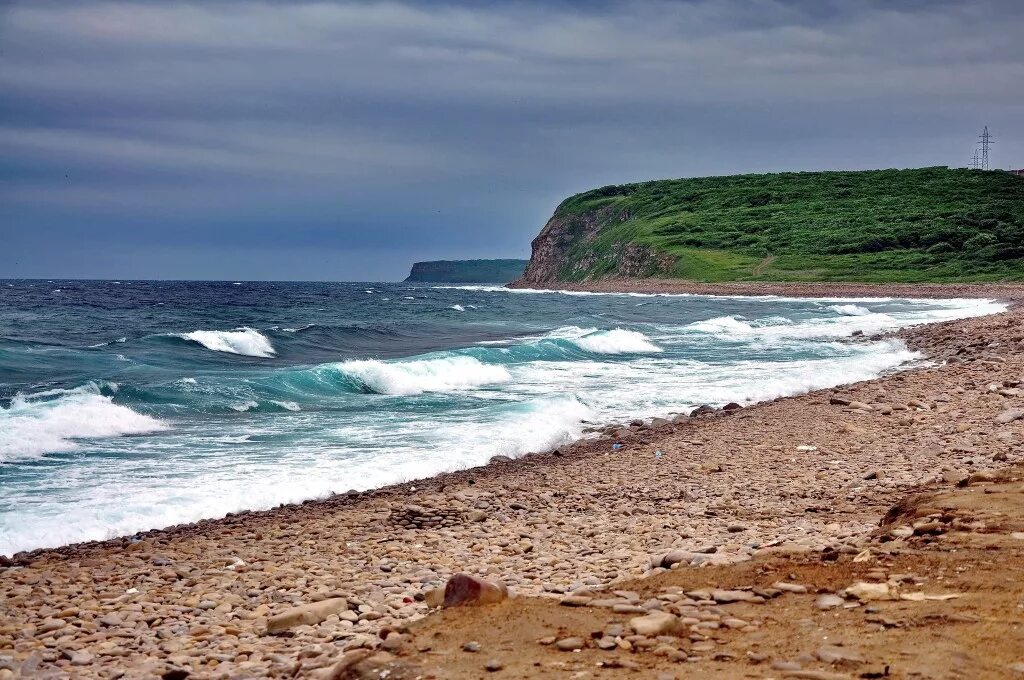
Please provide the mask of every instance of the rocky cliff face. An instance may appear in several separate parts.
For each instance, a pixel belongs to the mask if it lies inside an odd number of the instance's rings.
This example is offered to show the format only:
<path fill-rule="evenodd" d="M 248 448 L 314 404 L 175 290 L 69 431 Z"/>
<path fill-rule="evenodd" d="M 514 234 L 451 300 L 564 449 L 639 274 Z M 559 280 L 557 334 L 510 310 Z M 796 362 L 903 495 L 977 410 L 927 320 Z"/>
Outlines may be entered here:
<path fill-rule="evenodd" d="M 611 223 L 628 220 L 630 216 L 615 206 L 606 206 L 598 210 L 574 214 L 561 214 L 558 210 L 532 242 L 532 254 L 524 275 L 513 284 L 523 286 L 561 281 L 580 281 L 611 278 L 642 278 L 670 270 L 674 263 L 673 257 L 658 253 L 648 247 L 628 241 L 613 242 L 609 247 L 598 247 L 595 241 L 603 227 Z"/>

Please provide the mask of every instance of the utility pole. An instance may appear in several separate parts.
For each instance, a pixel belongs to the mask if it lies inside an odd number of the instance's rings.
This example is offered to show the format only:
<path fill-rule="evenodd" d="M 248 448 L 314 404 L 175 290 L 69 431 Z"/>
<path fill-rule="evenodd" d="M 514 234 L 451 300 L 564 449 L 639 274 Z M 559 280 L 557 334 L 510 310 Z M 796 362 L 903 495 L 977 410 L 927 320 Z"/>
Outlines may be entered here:
<path fill-rule="evenodd" d="M 980 170 L 980 158 L 979 153 L 977 148 L 976 148 L 970 162 L 969 168 L 973 170 Z"/>
<path fill-rule="evenodd" d="M 980 138 L 981 140 L 981 149 L 982 153 L 981 158 L 981 170 L 990 170 L 989 155 L 989 150 L 992 145 L 992 138 L 986 125 Z"/>

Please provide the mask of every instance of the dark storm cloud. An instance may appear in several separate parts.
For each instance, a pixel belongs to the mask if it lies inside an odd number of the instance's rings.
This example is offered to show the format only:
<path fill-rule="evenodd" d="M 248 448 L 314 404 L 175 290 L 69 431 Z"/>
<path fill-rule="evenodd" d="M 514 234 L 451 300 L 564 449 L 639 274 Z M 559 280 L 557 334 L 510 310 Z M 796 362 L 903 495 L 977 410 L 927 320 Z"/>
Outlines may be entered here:
<path fill-rule="evenodd" d="M 0 8 L 0 224 L 7 247 L 0 249 L 1 275 L 301 278 L 396 278 L 413 258 L 526 255 L 529 241 L 560 197 L 595 185 L 659 177 L 762 170 L 964 164 L 982 123 L 996 129 L 1000 163 L 1024 165 L 1020 120 L 1024 117 L 1024 4 L 1016 2 L 884 2 L 737 0 L 690 2 L 242 2 L 36 2 Z"/>

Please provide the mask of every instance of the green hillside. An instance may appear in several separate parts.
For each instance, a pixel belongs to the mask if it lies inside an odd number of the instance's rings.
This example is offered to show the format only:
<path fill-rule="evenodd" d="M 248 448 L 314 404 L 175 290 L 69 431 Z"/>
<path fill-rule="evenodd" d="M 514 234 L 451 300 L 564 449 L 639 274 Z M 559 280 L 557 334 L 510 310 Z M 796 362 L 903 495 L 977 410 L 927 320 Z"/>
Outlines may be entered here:
<path fill-rule="evenodd" d="M 547 258 L 549 263 L 532 262 L 525 278 L 543 276 L 565 280 L 585 280 L 610 276 L 658 276 L 707 281 L 746 280 L 800 281 L 804 280 L 890 282 L 1024 280 L 1024 178 L 997 171 L 985 172 L 936 168 L 902 170 L 788 173 L 665 180 L 605 187 L 571 197 L 563 202 L 534 244 L 534 259 Z M 625 268 L 624 254 L 632 244 L 632 264 Z M 636 250 L 646 253 L 637 272 Z"/>

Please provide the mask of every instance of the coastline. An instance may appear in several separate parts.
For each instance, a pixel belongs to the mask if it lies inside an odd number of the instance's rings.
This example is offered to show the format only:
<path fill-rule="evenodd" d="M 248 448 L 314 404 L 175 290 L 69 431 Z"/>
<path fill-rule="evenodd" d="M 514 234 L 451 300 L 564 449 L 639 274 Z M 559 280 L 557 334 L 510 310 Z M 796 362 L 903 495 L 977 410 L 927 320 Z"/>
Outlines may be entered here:
<path fill-rule="evenodd" d="M 502 580 L 521 595 L 551 596 L 651 575 L 651 557 L 683 549 L 712 564 L 743 563 L 766 549 L 812 552 L 849 545 L 871 531 L 878 517 L 910 490 L 952 471 L 969 472 L 1019 461 L 1024 420 L 993 426 L 998 413 L 1023 404 L 1015 386 L 988 387 L 1024 377 L 1023 311 L 1015 304 L 1007 313 L 902 329 L 895 334 L 933 360 L 947 363 L 655 427 L 637 425 L 615 435 L 624 449 L 612 452 L 610 436 L 581 440 L 562 449 L 369 491 L 140 533 L 137 537 L 39 550 L 17 556 L 14 567 L 0 564 L 0 614 L 0 657 L 88 677 L 118 668 L 151 673 L 176 668 L 211 674 L 279 675 L 303 652 L 302 674 L 327 666 L 343 650 L 380 645 L 379 631 L 425 615 L 424 591 L 462 570 Z M 558 289 L 633 292 L 811 296 L 991 297 L 1016 302 L 1024 297 L 1022 285 L 884 286 L 821 284 L 694 284 L 619 281 Z M 291 637 L 265 636 L 266 618 L 292 605 L 336 596 L 348 599 L 348 607 L 322 623 L 298 628 Z M 875 404 L 866 410 L 830 401 Z M 181 639 L 171 643 L 162 633 L 176 630 Z M 129 645 L 124 639 L 127 631 L 138 637 Z"/>
<path fill-rule="evenodd" d="M 870 298 L 896 297 L 911 298 L 990 298 L 1006 300 L 1024 300 L 1024 284 L 1016 283 L 851 283 L 829 282 L 774 282 L 760 281 L 709 283 L 668 279 L 610 279 L 582 282 L 528 282 L 521 279 L 506 285 L 510 289 L 561 290 L 578 292 L 619 293 L 766 296 L 825 298 L 865 297 Z"/>

